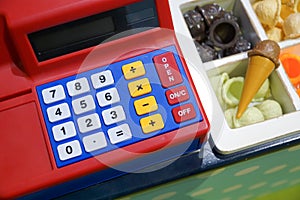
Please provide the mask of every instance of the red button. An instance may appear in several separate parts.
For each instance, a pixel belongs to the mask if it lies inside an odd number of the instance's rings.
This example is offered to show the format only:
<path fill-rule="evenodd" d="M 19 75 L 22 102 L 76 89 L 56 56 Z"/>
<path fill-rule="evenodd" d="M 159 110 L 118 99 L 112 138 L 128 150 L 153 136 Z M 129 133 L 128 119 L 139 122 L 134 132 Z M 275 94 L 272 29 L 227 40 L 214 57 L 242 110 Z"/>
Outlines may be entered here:
<path fill-rule="evenodd" d="M 168 52 L 154 57 L 153 60 L 161 82 L 163 87 L 166 88 L 179 84 L 182 82 L 182 77 L 180 73 L 174 56 L 172 52 Z"/>
<path fill-rule="evenodd" d="M 173 116 L 176 123 L 179 123 L 190 120 L 196 117 L 196 113 L 193 105 L 191 104 L 185 104 L 185 105 L 174 108 L 172 111 Z"/>
<path fill-rule="evenodd" d="M 171 90 L 166 91 L 166 96 L 169 104 L 172 105 L 185 101 L 189 99 L 189 94 L 187 88 L 184 86 L 180 86 L 173 89 L 169 89 Z"/>

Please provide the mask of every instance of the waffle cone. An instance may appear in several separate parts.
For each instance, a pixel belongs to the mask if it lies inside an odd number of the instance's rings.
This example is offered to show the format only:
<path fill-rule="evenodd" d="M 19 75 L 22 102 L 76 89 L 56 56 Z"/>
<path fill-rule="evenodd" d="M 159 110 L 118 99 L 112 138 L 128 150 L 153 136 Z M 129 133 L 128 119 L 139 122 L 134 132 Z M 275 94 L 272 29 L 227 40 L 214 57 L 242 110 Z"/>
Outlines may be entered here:
<path fill-rule="evenodd" d="M 238 107 L 238 110 L 236 116 L 238 118 L 240 118 L 260 88 L 264 82 L 275 68 L 275 65 L 273 61 L 263 56 L 257 55 L 249 57 L 249 59 L 248 68 L 246 74 L 245 80 L 242 93 Z"/>

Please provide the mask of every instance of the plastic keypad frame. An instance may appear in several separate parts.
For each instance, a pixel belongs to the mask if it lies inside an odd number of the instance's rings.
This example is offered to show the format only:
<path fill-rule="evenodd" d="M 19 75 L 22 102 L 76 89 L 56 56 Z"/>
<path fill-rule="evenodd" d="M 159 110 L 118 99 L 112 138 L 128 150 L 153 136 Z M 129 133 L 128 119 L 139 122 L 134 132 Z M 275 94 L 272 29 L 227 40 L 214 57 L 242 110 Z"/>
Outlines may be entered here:
<path fill-rule="evenodd" d="M 38 86 L 37 90 L 54 156 L 58 167 L 62 167 L 88 158 L 106 152 L 162 134 L 204 120 L 198 107 L 175 46 L 169 46 L 102 67 Z"/>

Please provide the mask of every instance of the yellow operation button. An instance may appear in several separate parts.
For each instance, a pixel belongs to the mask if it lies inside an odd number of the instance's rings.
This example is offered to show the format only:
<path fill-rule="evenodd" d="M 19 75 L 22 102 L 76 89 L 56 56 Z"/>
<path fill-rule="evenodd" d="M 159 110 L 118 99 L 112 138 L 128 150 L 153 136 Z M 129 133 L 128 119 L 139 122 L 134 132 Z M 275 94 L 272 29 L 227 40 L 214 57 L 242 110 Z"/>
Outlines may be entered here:
<path fill-rule="evenodd" d="M 164 124 L 162 116 L 159 114 L 155 114 L 141 119 L 140 122 L 142 129 L 145 134 L 153 132 L 164 128 Z"/>
<path fill-rule="evenodd" d="M 145 75 L 145 69 L 143 63 L 141 61 L 138 61 L 122 66 L 122 69 L 125 79 L 128 80 L 139 77 Z"/>
<path fill-rule="evenodd" d="M 134 103 L 135 109 L 138 115 L 141 115 L 155 111 L 159 108 L 158 107 L 156 100 L 154 96 L 150 96 L 145 98 L 137 100 Z"/>
<path fill-rule="evenodd" d="M 152 90 L 150 83 L 148 79 L 149 78 L 145 78 L 143 79 L 142 79 L 132 82 L 128 84 L 128 88 L 132 97 L 136 97 L 146 94 L 150 93 Z"/>

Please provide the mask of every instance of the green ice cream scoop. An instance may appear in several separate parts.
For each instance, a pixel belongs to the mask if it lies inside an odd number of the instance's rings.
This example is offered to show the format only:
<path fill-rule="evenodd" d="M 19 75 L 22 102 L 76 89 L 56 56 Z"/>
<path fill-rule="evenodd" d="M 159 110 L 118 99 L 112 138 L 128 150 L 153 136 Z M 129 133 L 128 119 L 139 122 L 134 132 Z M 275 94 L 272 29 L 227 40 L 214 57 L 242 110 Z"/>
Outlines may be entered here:
<path fill-rule="evenodd" d="M 238 120 L 235 115 L 233 118 L 233 121 L 234 127 L 238 128 L 243 126 L 250 125 L 256 123 L 265 121 L 264 120 L 264 116 L 263 114 L 258 108 L 254 107 L 248 107 L 241 117 Z M 237 112 L 237 109 L 236 110 Z"/>
<path fill-rule="evenodd" d="M 263 114 L 265 119 L 268 119 L 275 118 L 283 115 L 282 109 L 279 103 L 273 100 L 266 100 L 260 104 L 256 106 L 262 113 Z"/>

